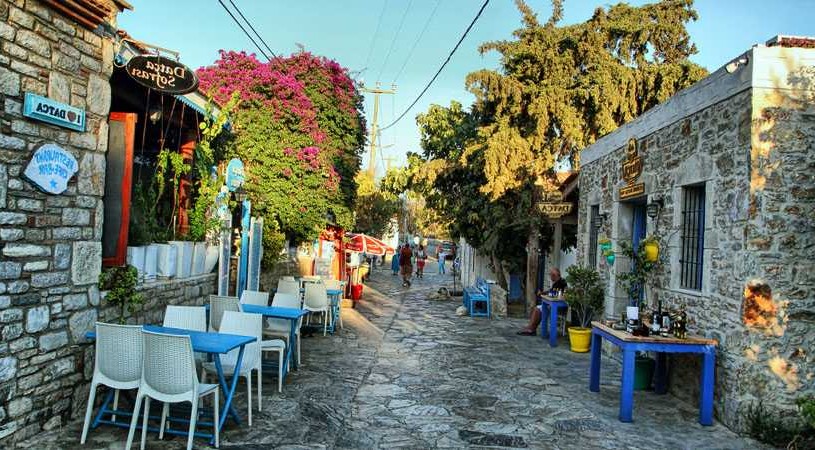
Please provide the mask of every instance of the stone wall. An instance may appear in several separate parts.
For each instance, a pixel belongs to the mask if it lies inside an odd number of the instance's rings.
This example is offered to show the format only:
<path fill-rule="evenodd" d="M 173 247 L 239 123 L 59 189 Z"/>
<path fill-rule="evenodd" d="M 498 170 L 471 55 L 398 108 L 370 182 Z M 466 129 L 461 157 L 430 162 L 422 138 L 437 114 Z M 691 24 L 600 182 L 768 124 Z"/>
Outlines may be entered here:
<path fill-rule="evenodd" d="M 744 430 L 744 413 L 751 403 L 762 401 L 766 407 L 784 414 L 794 414 L 794 397 L 813 391 L 815 363 L 808 349 L 815 348 L 815 271 L 812 252 L 815 227 L 812 220 L 815 203 L 815 95 L 815 70 L 800 74 L 802 88 L 797 91 L 769 87 L 747 89 L 659 129 L 642 134 L 631 133 L 639 142 L 644 168 L 639 181 L 644 183 L 648 202 L 660 196 L 666 204 L 655 220 L 648 218 L 647 230 L 661 239 L 664 264 L 649 303 L 658 297 L 667 308 L 687 310 L 690 319 L 689 332 L 718 339 L 715 402 L 716 416 L 732 429 Z M 625 157 L 625 146 L 604 150 L 595 146 L 595 153 L 602 156 L 581 167 L 579 215 L 579 261 L 586 263 L 590 206 L 599 204 L 601 213 L 609 214 L 599 234 L 611 238 L 616 252 L 621 241 L 632 239 L 631 203 L 619 200 L 619 188 L 626 185 L 621 176 L 621 165 Z M 706 202 L 702 291 L 691 291 L 679 288 L 682 187 L 705 182 Z M 673 394 L 697 404 L 701 362 L 695 357 L 675 357 L 671 359 L 671 389 Z M 606 317 L 617 317 L 627 302 L 626 294 L 616 285 L 616 274 L 629 270 L 629 262 L 618 253 L 613 267 L 598 256 L 598 267 L 607 282 Z M 763 313 L 767 323 L 758 323 L 749 319 L 751 304 L 744 296 L 747 286 L 766 286 L 771 304 Z M 627 133 L 624 125 L 616 133 Z"/>

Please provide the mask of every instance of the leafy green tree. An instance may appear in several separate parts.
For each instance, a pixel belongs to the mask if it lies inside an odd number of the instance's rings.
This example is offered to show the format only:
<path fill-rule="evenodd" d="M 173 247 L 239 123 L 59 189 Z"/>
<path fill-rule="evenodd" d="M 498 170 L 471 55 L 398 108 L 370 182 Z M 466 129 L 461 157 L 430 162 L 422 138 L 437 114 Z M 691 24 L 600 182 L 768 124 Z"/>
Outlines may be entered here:
<path fill-rule="evenodd" d="M 382 238 L 387 232 L 393 219 L 400 210 L 400 199 L 392 193 L 381 189 L 367 171 L 360 171 L 356 177 L 357 191 L 355 209 L 355 222 L 354 231 L 375 237 Z"/>

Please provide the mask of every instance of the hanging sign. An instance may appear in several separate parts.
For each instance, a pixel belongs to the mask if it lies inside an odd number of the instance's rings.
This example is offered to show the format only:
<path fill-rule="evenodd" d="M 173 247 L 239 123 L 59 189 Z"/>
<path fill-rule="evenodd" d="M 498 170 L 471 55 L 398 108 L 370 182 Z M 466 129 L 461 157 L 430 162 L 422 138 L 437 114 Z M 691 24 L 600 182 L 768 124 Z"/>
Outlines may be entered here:
<path fill-rule="evenodd" d="M 543 191 L 541 194 L 541 200 L 545 202 L 563 202 L 563 193 L 559 190 L 553 190 L 551 191 Z"/>
<path fill-rule="evenodd" d="M 150 89 L 169 94 L 185 94 L 196 90 L 198 86 L 198 78 L 190 68 L 179 62 L 159 55 L 137 55 L 130 59 L 126 66 L 127 73 L 138 83 Z"/>
<path fill-rule="evenodd" d="M 540 213 L 549 218 L 559 218 L 570 213 L 573 207 L 573 204 L 569 202 L 563 203 L 538 203 L 537 206 Z"/>
<path fill-rule="evenodd" d="M 76 159 L 71 153 L 56 145 L 52 144 L 45 144 L 35 151 L 24 172 L 24 176 L 39 188 L 48 193 L 53 194 L 60 194 L 66 190 L 68 182 L 78 170 L 78 164 Z"/>
<path fill-rule="evenodd" d="M 79 108 L 55 101 L 51 99 L 27 92 L 24 99 L 24 106 L 23 115 L 36 120 L 82 132 L 85 132 L 86 115 L 84 109 Z"/>
<path fill-rule="evenodd" d="M 622 177 L 627 182 L 627 186 L 620 188 L 619 192 L 621 200 L 637 197 L 644 194 L 644 183 L 636 183 L 642 172 L 642 161 L 641 157 L 638 153 L 638 143 L 635 138 L 631 138 L 628 142 L 628 146 L 626 154 L 626 158 L 623 162 L 622 167 Z"/>
<path fill-rule="evenodd" d="M 236 191 L 244 182 L 244 165 L 240 159 L 234 158 L 229 161 L 226 171 L 226 185 L 229 191 L 232 192 Z"/>

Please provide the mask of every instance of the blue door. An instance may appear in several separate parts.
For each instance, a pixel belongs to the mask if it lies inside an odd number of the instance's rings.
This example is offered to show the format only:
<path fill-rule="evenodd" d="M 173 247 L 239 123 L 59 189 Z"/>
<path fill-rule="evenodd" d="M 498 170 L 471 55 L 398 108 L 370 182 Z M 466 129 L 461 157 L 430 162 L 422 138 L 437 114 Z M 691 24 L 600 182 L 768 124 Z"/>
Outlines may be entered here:
<path fill-rule="evenodd" d="M 632 246 L 635 254 L 638 252 L 641 241 L 646 237 L 646 206 L 643 204 L 638 204 L 633 206 Z M 631 306 L 636 306 L 643 301 L 644 293 L 644 286 L 639 286 L 637 290 L 639 299 L 630 298 Z"/>

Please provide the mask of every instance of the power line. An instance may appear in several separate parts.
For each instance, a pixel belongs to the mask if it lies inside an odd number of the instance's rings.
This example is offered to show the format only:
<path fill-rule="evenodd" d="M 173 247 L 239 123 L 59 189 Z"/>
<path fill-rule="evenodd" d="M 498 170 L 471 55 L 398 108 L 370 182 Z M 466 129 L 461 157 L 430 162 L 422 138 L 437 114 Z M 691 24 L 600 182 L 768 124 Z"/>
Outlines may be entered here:
<path fill-rule="evenodd" d="M 383 6 L 378 19 L 376 29 L 371 41 L 368 54 L 366 58 L 365 63 L 362 67 L 365 68 L 367 68 L 375 46 L 377 36 L 378 36 L 383 18 L 388 4 L 388 0 L 383 3 Z"/>
<path fill-rule="evenodd" d="M 265 41 L 252 25 L 250 21 L 244 16 L 239 7 L 235 4 L 233 0 L 229 0 L 230 3 L 253 32 L 273 57 L 276 57 L 276 54 L 274 52 Z"/>
<path fill-rule="evenodd" d="M 259 51 L 267 60 L 271 59 L 264 51 L 251 35 L 247 31 L 240 22 L 228 8 L 222 0 L 218 0 L 221 5 L 224 9 L 249 39 L 256 47 Z"/>
<path fill-rule="evenodd" d="M 412 4 L 413 0 L 410 0 L 407 5 L 393 38 L 390 46 L 386 54 L 386 56 L 379 74 L 377 80 L 381 80 L 383 74 L 396 43 L 408 13 Z"/>
<path fill-rule="evenodd" d="M 423 27 L 418 36 L 415 40 L 404 62 L 399 70 L 397 74 L 394 78 L 393 83 L 396 83 L 406 67 L 419 43 L 422 39 L 432 20 L 437 10 L 441 3 L 441 0 L 436 0 L 436 4 L 428 17 Z"/>
<path fill-rule="evenodd" d="M 383 130 L 390 128 L 401 120 L 416 104 L 426 92 L 437 78 L 454 54 L 469 32 L 477 21 L 488 4 L 490 0 L 485 0 L 478 12 L 447 57 L 438 70 L 417 97 L 399 117 L 395 121 L 380 129 Z"/>

